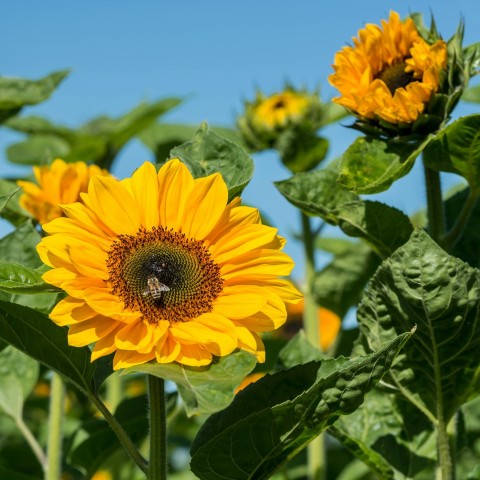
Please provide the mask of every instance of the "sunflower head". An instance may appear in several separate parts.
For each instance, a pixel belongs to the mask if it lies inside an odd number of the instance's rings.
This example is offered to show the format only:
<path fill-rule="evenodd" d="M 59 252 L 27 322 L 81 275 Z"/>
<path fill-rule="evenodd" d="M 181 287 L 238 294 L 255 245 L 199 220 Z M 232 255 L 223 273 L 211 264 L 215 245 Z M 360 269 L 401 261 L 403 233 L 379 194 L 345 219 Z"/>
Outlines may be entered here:
<path fill-rule="evenodd" d="M 20 197 L 20 205 L 34 217 L 41 225 L 63 215 L 63 211 L 60 205 L 72 203 L 79 201 L 81 192 L 86 192 L 89 181 L 95 175 L 110 176 L 109 172 L 94 165 L 88 165 L 82 162 L 67 163 L 60 159 L 56 159 L 50 165 L 33 167 L 34 173 L 37 183 L 25 181 L 18 181 L 17 184 L 22 188 L 24 193 Z"/>
<path fill-rule="evenodd" d="M 286 320 L 285 302 L 299 302 L 300 294 L 288 281 L 277 277 L 289 275 L 294 263 L 282 250 L 285 242 L 275 229 L 261 224 L 259 212 L 253 208 L 241 206 L 238 198 L 228 203 L 228 189 L 220 174 L 194 179 L 186 166 L 177 159 L 171 159 L 157 172 L 153 164 L 145 163 L 129 178 L 119 181 L 111 177 L 97 176 L 90 181 L 87 193 L 82 194 L 82 202 L 62 206 L 65 216 L 42 226 L 48 234 L 39 244 L 38 251 L 44 263 L 52 267 L 42 278 L 66 291 L 67 297 L 59 302 L 51 313 L 52 320 L 60 326 L 69 325 L 68 342 L 74 346 L 93 345 L 92 360 L 115 352 L 114 368 L 119 369 L 152 361 L 162 363 L 176 362 L 191 366 L 209 365 L 214 356 L 224 356 L 239 348 L 255 354 L 260 362 L 265 355 L 260 333 L 278 328 Z"/>
<path fill-rule="evenodd" d="M 388 20 L 382 20 L 381 26 L 369 24 L 358 32 L 358 36 L 353 39 L 353 46 L 346 46 L 336 54 L 333 66 L 335 72 L 329 78 L 329 82 L 338 89 L 341 95 L 332 101 L 345 107 L 358 117 L 355 127 L 367 133 L 381 132 L 390 136 L 394 134 L 406 134 L 436 130 L 441 122 L 445 120 L 456 102 L 446 102 L 445 95 L 458 95 L 458 89 L 462 86 L 452 83 L 451 69 L 456 68 L 449 57 L 449 50 L 446 42 L 441 39 L 433 25 L 429 33 L 419 22 L 420 17 L 416 16 L 417 24 L 411 17 L 402 21 L 397 13 L 392 11 Z"/>
<path fill-rule="evenodd" d="M 291 87 L 286 87 L 283 91 L 267 96 L 258 91 L 254 101 L 245 103 L 245 114 L 237 119 L 237 124 L 246 144 L 254 151 L 258 151 L 270 148 L 275 148 L 282 136 L 293 131 L 303 131 L 314 132 L 319 128 L 322 112 L 320 100 L 317 92 L 312 93 L 296 90 Z"/>

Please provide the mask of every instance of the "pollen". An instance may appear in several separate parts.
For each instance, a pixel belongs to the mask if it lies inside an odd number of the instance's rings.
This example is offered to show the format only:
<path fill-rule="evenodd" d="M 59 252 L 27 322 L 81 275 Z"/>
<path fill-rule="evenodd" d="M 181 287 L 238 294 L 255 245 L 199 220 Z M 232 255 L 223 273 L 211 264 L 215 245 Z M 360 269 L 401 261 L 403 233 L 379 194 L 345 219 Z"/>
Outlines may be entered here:
<path fill-rule="evenodd" d="M 220 275 L 220 268 L 212 259 L 208 250 L 201 241 L 187 238 L 184 234 L 160 227 L 148 231 L 142 227 L 135 235 L 119 235 L 109 250 L 107 264 L 109 275 L 107 282 L 113 294 L 118 296 L 128 308 L 142 312 L 147 321 L 155 324 L 162 320 L 167 320 L 173 323 L 187 321 L 212 310 L 212 303 L 223 290 L 223 281 Z"/>

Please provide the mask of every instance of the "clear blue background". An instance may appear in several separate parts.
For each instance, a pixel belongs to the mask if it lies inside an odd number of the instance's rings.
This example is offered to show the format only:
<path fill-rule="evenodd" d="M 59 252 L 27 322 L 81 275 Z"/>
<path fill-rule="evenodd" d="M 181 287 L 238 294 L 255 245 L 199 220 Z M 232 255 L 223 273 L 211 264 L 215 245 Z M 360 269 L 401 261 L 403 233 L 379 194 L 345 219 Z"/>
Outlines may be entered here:
<path fill-rule="evenodd" d="M 163 118 L 167 121 L 198 124 L 203 121 L 213 124 L 233 125 L 235 115 L 242 111 L 242 99 L 253 97 L 257 86 L 268 94 L 280 90 L 287 79 L 297 86 L 320 87 L 324 101 L 336 94 L 327 82 L 335 52 L 347 43 L 365 23 L 377 23 L 394 9 L 403 17 L 411 12 L 422 12 L 428 22 L 432 11 L 440 31 L 447 40 L 454 32 L 462 15 L 466 22 L 465 45 L 480 41 L 480 4 L 479 0 L 457 1 L 301 1 L 248 0 L 233 2 L 216 0 L 167 2 L 158 0 L 102 2 L 28 1 L 3 2 L 2 13 L 0 68 L 2 75 L 37 78 L 57 69 L 72 68 L 72 73 L 46 103 L 24 110 L 24 114 L 37 114 L 74 127 L 100 114 L 120 115 L 142 101 L 169 96 L 183 96 L 187 98 L 184 104 Z M 287 178 L 289 174 L 271 152 L 255 156 L 256 169 L 254 178 L 243 195 L 246 201 L 262 208 L 289 240 L 287 250 L 298 263 L 293 276 L 301 280 L 303 266 L 301 246 L 292 239 L 292 233 L 298 226 L 298 213 L 275 190 L 271 181 Z M 424 205 L 422 175 L 418 165 L 413 172 L 377 198 L 412 214 Z M 121 178 L 127 176 L 144 161 L 152 158 L 150 152 L 136 139 L 121 154 L 115 166 L 114 174 Z M 331 141 L 330 159 L 339 156 L 355 138 L 357 132 L 338 125 L 324 131 Z M 18 134 L 0 128 L 0 176 L 26 175 L 30 170 L 7 164 L 3 152 L 7 145 L 21 138 Z M 477 112 L 478 106 L 461 104 L 454 116 Z M 450 177 L 444 180 L 447 187 L 459 181 Z M 7 224 L 1 223 L 0 234 L 8 231 Z M 327 234 L 339 234 L 332 227 Z"/>

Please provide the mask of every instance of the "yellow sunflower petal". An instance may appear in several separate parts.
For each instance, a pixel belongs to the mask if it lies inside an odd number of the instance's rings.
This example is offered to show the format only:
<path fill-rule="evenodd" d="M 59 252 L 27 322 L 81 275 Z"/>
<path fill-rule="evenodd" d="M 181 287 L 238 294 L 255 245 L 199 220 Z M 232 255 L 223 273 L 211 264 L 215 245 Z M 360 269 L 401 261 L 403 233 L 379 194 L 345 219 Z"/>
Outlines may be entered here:
<path fill-rule="evenodd" d="M 162 337 L 158 343 L 155 352 L 158 363 L 170 363 L 176 360 L 180 352 L 181 348 L 180 343 L 169 333 L 168 333 Z"/>
<path fill-rule="evenodd" d="M 127 350 L 132 350 L 137 351 L 147 349 L 150 351 L 154 348 L 153 340 L 155 329 L 155 325 L 140 320 L 135 322 L 135 321 L 123 326 L 117 333 L 115 340 L 115 344 L 118 349 Z"/>
<path fill-rule="evenodd" d="M 212 356 L 210 352 L 200 346 L 196 345 L 182 345 L 179 353 L 176 359 L 176 361 L 182 364 L 195 367 L 204 366 L 210 364 L 212 360 Z"/>
<path fill-rule="evenodd" d="M 153 351 L 147 354 L 143 354 L 133 351 L 129 351 L 117 350 L 114 356 L 113 363 L 113 370 L 117 370 L 147 363 L 155 358 L 155 352 Z"/>
<path fill-rule="evenodd" d="M 189 169 L 177 159 L 173 159 L 165 164 L 158 172 L 158 189 L 160 193 L 159 208 L 160 224 L 164 226 L 175 230 L 180 231 L 182 227 L 186 201 L 193 187 L 193 179 Z"/>
<path fill-rule="evenodd" d="M 130 193 L 123 187 L 121 183 L 113 179 L 105 177 L 93 177 L 89 184 L 88 195 L 82 195 L 82 199 L 87 206 L 100 217 L 105 225 L 117 234 L 123 233 L 132 235 L 136 233 L 141 225 L 139 212 L 134 199 Z"/>
<path fill-rule="evenodd" d="M 194 187 L 186 204 L 186 209 L 184 215 L 184 221 L 182 225 L 182 230 L 187 236 L 192 238 L 203 239 L 210 233 L 221 217 L 225 209 L 228 198 L 228 191 L 225 183 L 220 174 L 215 174 L 208 177 L 196 179 L 194 182 Z"/>
<path fill-rule="evenodd" d="M 69 345 L 77 347 L 82 347 L 96 342 L 118 328 L 121 324 L 117 322 L 113 322 L 107 318 L 98 316 L 87 320 L 76 323 L 70 326 L 68 333 L 68 341 Z"/>

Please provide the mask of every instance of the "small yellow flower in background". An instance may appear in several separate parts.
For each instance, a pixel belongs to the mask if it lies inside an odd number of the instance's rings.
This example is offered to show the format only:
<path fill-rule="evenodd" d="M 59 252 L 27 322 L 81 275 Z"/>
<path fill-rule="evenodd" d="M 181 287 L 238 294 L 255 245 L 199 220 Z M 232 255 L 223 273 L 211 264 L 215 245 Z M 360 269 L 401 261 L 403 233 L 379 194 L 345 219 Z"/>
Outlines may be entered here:
<path fill-rule="evenodd" d="M 319 307 L 318 314 L 320 337 L 320 347 L 325 353 L 333 345 L 341 329 L 341 320 L 338 315 L 330 310 L 323 307 Z M 296 304 L 287 306 L 288 319 L 286 325 L 283 327 L 291 334 L 296 333 L 301 327 L 303 323 L 304 302 L 302 300 Z"/>
<path fill-rule="evenodd" d="M 318 92 L 309 92 L 305 90 L 296 90 L 291 87 L 286 87 L 283 91 L 267 96 L 258 91 L 255 100 L 251 102 L 245 102 L 245 113 L 237 119 L 237 125 L 244 141 L 249 148 L 254 151 L 259 151 L 270 148 L 277 148 L 277 142 L 281 141 L 283 134 L 291 134 L 295 137 L 310 137 L 315 134 L 320 126 L 321 119 L 323 112 Z"/>
<path fill-rule="evenodd" d="M 114 370 L 152 361 L 196 366 L 209 365 L 213 356 L 225 356 L 239 348 L 255 354 L 260 362 L 265 360 L 265 349 L 259 333 L 274 330 L 283 324 L 287 317 L 285 302 L 298 302 L 302 296 L 289 281 L 277 277 L 288 276 L 294 265 L 289 256 L 282 252 L 285 240 L 277 235 L 277 230 L 261 224 L 259 210 L 241 205 L 238 198 L 228 204 L 227 187 L 220 173 L 194 180 L 188 169 L 176 158 L 165 164 L 157 173 L 153 164 L 145 163 L 131 177 L 121 181 L 96 175 L 90 182 L 87 193 L 82 195 L 83 202 L 62 206 L 65 216 L 43 226 L 48 235 L 39 243 L 38 250 L 42 261 L 54 268 L 43 275 L 44 280 L 65 290 L 68 296 L 57 304 L 51 314 L 52 321 L 61 326 L 69 325 L 68 344 L 79 347 L 94 343 L 91 361 L 114 352 Z"/>
<path fill-rule="evenodd" d="M 423 111 L 432 94 L 439 89 L 441 73 L 447 66 L 447 45 L 441 39 L 430 45 L 420 36 L 412 19 L 401 20 L 398 13 L 392 11 L 388 21 L 382 20 L 382 27 L 370 23 L 358 32 L 358 38 L 353 38 L 354 46 L 347 46 L 336 54 L 333 67 L 336 72 L 329 77 L 330 83 L 339 90 L 341 96 L 333 99 L 333 101 L 348 108 L 359 116 L 369 119 L 382 119 L 393 124 L 414 122 Z"/>
<path fill-rule="evenodd" d="M 35 385 L 33 392 L 34 396 L 41 398 L 45 398 L 50 396 L 51 389 L 50 388 L 50 384 L 51 383 L 41 380 Z"/>
<path fill-rule="evenodd" d="M 113 480 L 113 477 L 111 473 L 107 470 L 98 470 L 91 478 L 91 480 Z"/>
<path fill-rule="evenodd" d="M 259 101 L 252 109 L 252 121 L 261 127 L 269 129 L 273 129 L 283 127 L 289 122 L 293 122 L 300 119 L 309 105 L 309 96 L 302 93 L 291 91 L 286 91 L 274 94 Z"/>
<path fill-rule="evenodd" d="M 37 167 L 33 167 L 35 177 L 38 184 L 26 181 L 17 181 L 18 185 L 22 188 L 24 193 L 20 198 L 20 205 L 34 217 L 41 225 L 63 215 L 63 211 L 60 205 L 80 201 L 80 193 L 86 192 L 89 181 L 95 175 L 110 176 L 109 172 L 94 165 L 88 165 L 82 162 L 67 163 L 60 159 L 56 159 L 49 165 Z"/>

